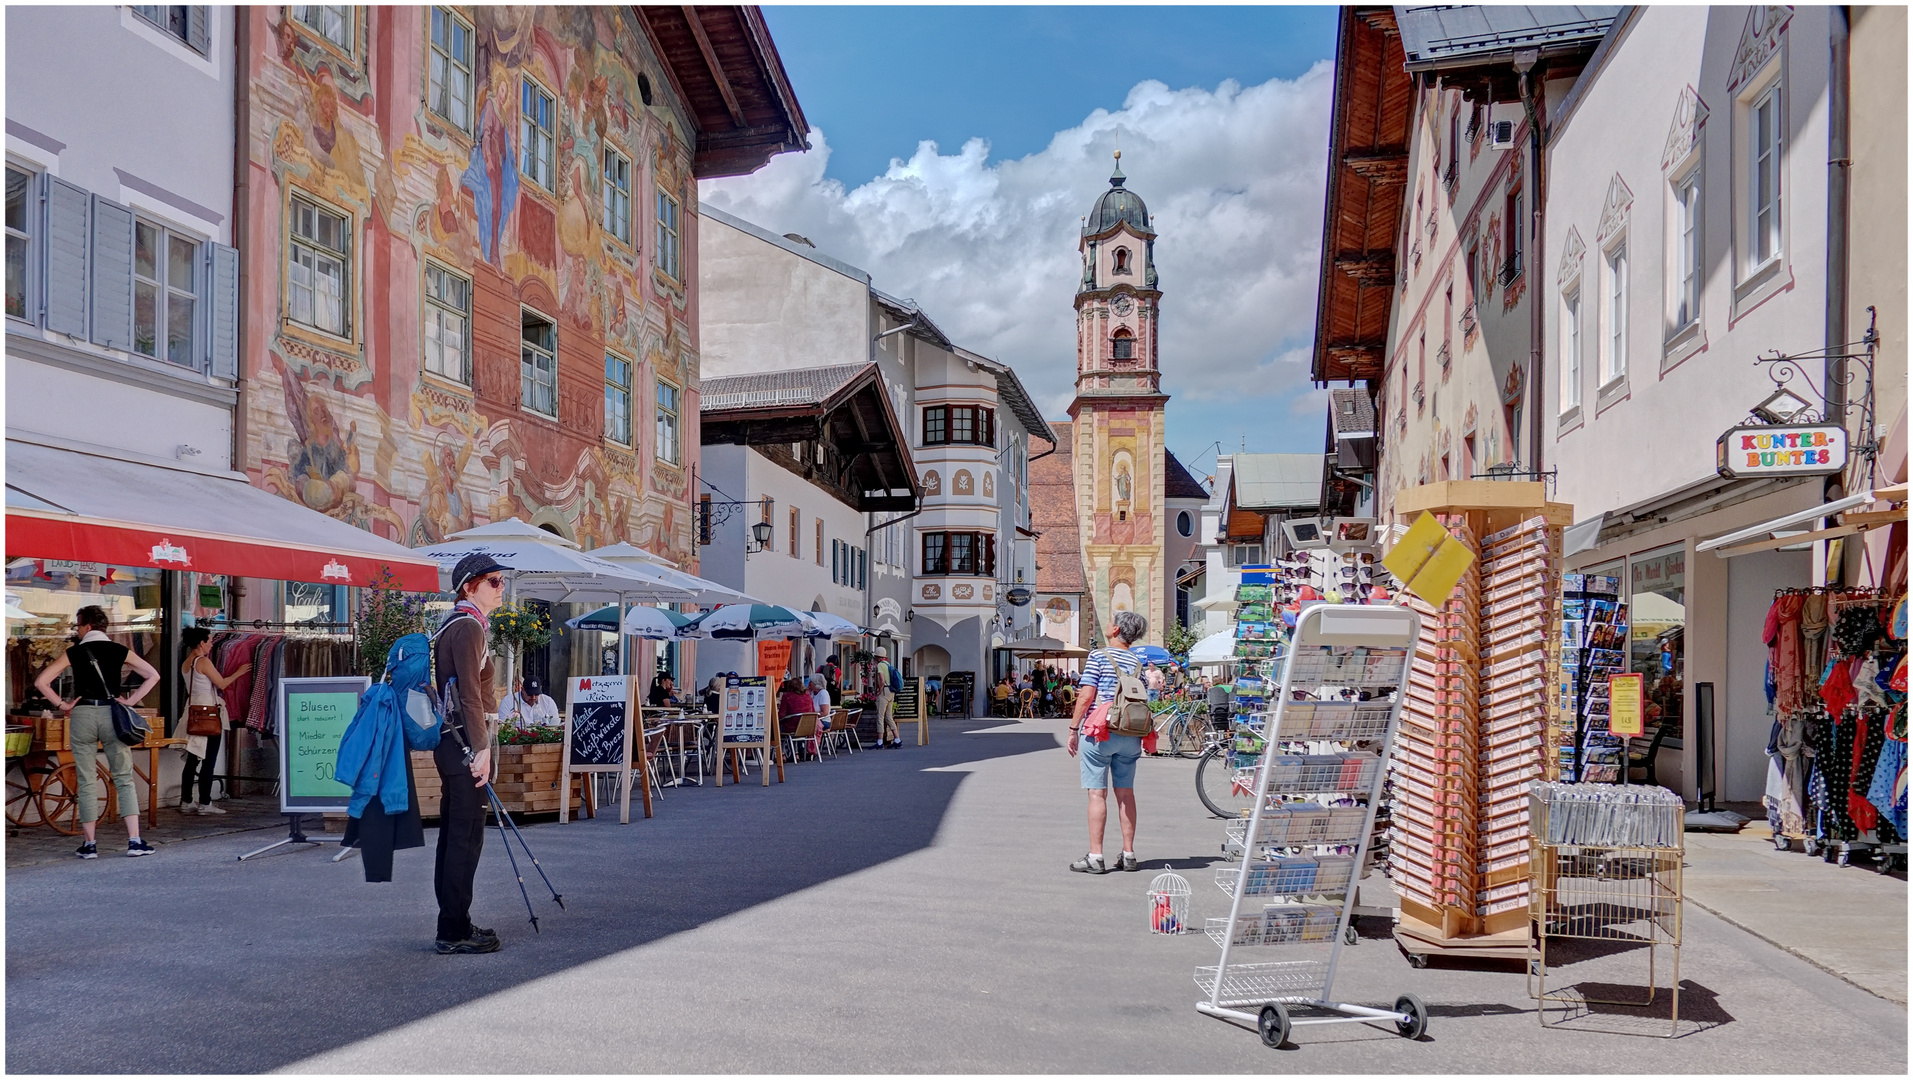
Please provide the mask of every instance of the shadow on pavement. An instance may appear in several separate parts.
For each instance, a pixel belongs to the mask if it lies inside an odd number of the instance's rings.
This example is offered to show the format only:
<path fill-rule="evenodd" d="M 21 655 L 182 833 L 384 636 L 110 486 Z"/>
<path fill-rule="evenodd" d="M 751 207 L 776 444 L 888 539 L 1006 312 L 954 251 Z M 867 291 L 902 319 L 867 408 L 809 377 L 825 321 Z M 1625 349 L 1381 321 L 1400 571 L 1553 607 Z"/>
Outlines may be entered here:
<path fill-rule="evenodd" d="M 932 743 L 789 767 L 787 784 L 667 789 L 654 818 L 619 827 L 615 814 L 565 826 L 526 826 L 525 837 L 567 904 L 559 910 L 518 852 L 544 932 L 534 937 L 496 830 L 488 830 L 473 916 L 506 940 L 497 955 L 440 957 L 433 952 L 432 846 L 399 853 L 393 884 L 365 884 L 358 859 L 332 864 L 333 849 L 293 850 L 241 864 L 233 856 L 258 844 L 253 833 L 170 845 L 155 859 L 110 858 L 10 870 L 7 875 L 7 1067 L 10 1072 L 253 1072 L 274 1069 L 550 974 L 601 959 L 930 847 L 965 774 L 927 770 L 1055 748 L 1051 732 L 988 730 L 1007 725 L 969 721 L 978 737 L 933 730 Z M 748 949 L 775 945 L 740 942 L 740 956 L 712 959 L 748 998 Z M 101 1037 L 74 1037 L 75 1016 L 111 1018 Z"/>

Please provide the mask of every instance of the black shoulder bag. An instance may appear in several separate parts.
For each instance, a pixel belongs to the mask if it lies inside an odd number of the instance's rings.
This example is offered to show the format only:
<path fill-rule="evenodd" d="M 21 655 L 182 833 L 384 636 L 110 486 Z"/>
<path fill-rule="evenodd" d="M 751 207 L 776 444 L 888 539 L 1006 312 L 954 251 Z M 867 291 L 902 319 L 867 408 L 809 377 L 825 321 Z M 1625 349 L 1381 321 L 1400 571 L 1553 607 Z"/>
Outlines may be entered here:
<path fill-rule="evenodd" d="M 145 719 L 135 709 L 122 703 L 115 697 L 109 697 L 109 708 L 111 712 L 115 736 L 121 743 L 131 746 L 142 744 L 150 737 L 150 730 Z M 100 679 L 102 691 L 111 690 L 96 660 L 90 649 L 86 657 Z"/>

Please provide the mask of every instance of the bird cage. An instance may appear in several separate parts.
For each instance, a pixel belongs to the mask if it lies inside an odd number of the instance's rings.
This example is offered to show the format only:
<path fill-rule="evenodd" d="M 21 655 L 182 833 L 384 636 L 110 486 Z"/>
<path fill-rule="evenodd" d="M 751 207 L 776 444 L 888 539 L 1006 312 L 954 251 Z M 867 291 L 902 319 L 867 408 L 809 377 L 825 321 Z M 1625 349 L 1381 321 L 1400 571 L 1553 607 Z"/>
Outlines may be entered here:
<path fill-rule="evenodd" d="M 1186 878 L 1173 873 L 1161 873 L 1152 880 L 1147 893 L 1150 931 L 1156 934 L 1180 934 L 1188 931 L 1188 907 L 1191 888 Z"/>

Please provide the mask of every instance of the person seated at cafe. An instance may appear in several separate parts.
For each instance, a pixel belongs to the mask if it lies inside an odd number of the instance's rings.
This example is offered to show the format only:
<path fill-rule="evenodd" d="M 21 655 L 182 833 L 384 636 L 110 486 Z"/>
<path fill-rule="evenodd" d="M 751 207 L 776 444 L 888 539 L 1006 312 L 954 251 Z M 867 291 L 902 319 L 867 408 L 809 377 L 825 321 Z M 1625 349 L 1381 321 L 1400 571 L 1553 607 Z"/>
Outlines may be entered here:
<path fill-rule="evenodd" d="M 672 676 L 668 673 L 660 673 L 654 677 L 649 690 L 648 703 L 651 707 L 661 707 L 669 704 L 675 692 L 675 685 Z"/>
<path fill-rule="evenodd" d="M 1012 693 L 1009 676 L 1006 674 L 999 679 L 993 691 L 993 697 L 997 714 L 1005 716 L 1010 715 L 1010 701 Z"/>
<path fill-rule="evenodd" d="M 714 714 L 719 713 L 724 691 L 726 687 L 726 673 L 716 673 L 710 680 L 703 693 L 705 708 L 707 712 Z"/>
<path fill-rule="evenodd" d="M 499 709 L 500 718 L 520 726 L 554 726 L 561 722 L 561 713 L 553 698 L 544 693 L 541 681 L 533 676 L 520 681 L 518 690 Z"/>
<path fill-rule="evenodd" d="M 828 730 L 831 722 L 833 705 L 826 684 L 825 676 L 819 673 L 811 675 L 806 685 L 806 689 L 814 704 L 814 710 L 819 714 L 818 731 Z"/>
<path fill-rule="evenodd" d="M 833 707 L 842 706 L 842 675 L 840 662 L 837 654 L 831 654 L 818 671 L 824 678 L 824 683 Z"/>
<path fill-rule="evenodd" d="M 797 718 L 800 714 L 817 712 L 816 703 L 796 679 L 785 679 L 780 688 L 779 707 L 779 723 L 781 732 L 788 733 L 796 731 L 798 726 Z"/>

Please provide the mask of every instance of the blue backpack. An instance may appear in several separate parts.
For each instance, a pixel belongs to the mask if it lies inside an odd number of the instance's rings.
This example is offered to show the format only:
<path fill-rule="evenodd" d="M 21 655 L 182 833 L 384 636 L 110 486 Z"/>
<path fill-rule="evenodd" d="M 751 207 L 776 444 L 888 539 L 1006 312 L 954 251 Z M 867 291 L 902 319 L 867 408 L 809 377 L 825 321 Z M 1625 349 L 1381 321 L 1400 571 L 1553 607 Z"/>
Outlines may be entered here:
<path fill-rule="evenodd" d="M 889 688 L 892 693 L 901 693 L 904 688 L 903 680 L 896 665 L 887 663 L 884 665 L 888 668 L 889 678 Z"/>
<path fill-rule="evenodd" d="M 430 751 L 440 742 L 442 724 L 438 700 L 432 688 L 432 653 L 430 640 L 424 633 L 412 633 L 399 638 L 388 652 L 383 685 L 389 685 L 395 698 L 402 705 L 404 738 L 408 749 Z"/>

